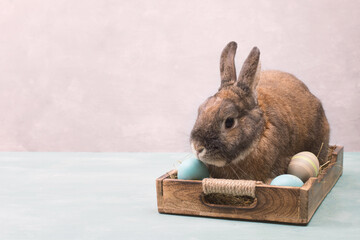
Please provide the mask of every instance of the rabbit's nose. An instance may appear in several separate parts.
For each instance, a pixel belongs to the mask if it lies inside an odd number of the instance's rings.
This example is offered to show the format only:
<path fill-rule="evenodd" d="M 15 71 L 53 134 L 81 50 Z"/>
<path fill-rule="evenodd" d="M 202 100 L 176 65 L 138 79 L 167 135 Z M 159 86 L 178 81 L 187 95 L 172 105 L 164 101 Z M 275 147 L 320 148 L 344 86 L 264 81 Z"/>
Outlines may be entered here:
<path fill-rule="evenodd" d="M 200 154 L 205 154 L 206 150 L 205 147 L 199 144 L 192 142 L 191 146 L 194 154 L 198 157 L 202 155 Z"/>
<path fill-rule="evenodd" d="M 198 154 L 201 154 L 205 149 L 206 148 L 202 146 L 198 146 L 197 148 L 196 146 L 196 150 Z"/>

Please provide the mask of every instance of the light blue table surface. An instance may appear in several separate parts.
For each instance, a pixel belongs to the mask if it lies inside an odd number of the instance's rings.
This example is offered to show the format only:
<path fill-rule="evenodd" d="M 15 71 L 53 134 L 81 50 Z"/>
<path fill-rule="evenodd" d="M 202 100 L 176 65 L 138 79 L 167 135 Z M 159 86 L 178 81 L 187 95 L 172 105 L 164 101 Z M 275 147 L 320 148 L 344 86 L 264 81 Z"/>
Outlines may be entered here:
<path fill-rule="evenodd" d="M 0 239 L 139 239 L 295 239 L 360 239 L 360 153 L 352 153 L 346 152 L 344 156 L 344 172 L 336 185 L 323 202 L 307 226 L 301 226 L 195 217 L 161 214 L 157 213 L 155 179 L 176 166 L 178 160 L 183 160 L 189 155 L 185 153 L 0 153 Z"/>

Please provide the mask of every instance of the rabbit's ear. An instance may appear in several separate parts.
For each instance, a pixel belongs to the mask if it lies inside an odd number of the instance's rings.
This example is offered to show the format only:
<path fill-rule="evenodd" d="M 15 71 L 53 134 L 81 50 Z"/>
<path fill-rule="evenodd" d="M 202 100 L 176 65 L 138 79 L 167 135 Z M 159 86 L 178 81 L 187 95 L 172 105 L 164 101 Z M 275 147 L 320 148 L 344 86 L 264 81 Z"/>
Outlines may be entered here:
<path fill-rule="evenodd" d="M 221 84 L 220 89 L 226 86 L 234 84 L 236 81 L 236 72 L 234 60 L 235 55 L 237 47 L 237 43 L 235 42 L 229 42 L 223 50 L 221 55 L 220 64 L 221 80 Z"/>
<path fill-rule="evenodd" d="M 260 52 L 258 48 L 254 47 L 245 61 L 243 65 L 239 75 L 238 82 L 241 82 L 245 84 L 249 87 L 254 91 L 260 79 L 261 66 L 260 61 Z"/>

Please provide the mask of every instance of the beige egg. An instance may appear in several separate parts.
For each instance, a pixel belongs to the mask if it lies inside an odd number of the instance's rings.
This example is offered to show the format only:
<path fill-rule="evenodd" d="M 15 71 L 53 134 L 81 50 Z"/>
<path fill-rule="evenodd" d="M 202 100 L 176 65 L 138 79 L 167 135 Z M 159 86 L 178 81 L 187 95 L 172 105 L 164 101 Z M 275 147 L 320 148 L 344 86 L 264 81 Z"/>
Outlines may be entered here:
<path fill-rule="evenodd" d="M 310 152 L 305 151 L 297 154 L 293 156 L 290 162 L 287 173 L 290 174 L 294 175 L 300 178 L 304 183 L 311 177 L 317 177 L 319 170 L 319 162 L 317 158 L 314 154 Z"/>

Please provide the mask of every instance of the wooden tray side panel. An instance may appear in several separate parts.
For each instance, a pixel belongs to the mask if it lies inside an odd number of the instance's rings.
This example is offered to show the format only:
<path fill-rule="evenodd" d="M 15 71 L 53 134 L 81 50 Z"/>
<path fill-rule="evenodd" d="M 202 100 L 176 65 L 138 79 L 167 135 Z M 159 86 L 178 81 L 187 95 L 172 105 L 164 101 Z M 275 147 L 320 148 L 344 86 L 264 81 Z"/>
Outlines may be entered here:
<path fill-rule="evenodd" d="M 157 201 L 158 211 L 162 213 L 164 212 L 163 209 L 163 183 L 164 179 L 166 179 L 170 177 L 170 175 L 176 173 L 176 170 L 173 170 L 169 172 L 156 179 L 156 183 Z"/>
<path fill-rule="evenodd" d="M 334 186 L 342 174 L 343 170 L 343 147 L 337 147 L 333 153 L 333 157 L 330 164 L 331 164 L 327 171 L 317 178 L 310 179 L 314 182 L 308 190 L 308 222 L 310 220 L 321 203 Z"/>
<path fill-rule="evenodd" d="M 191 215 L 213 217 L 250 220 L 265 221 L 272 221 L 292 223 L 302 224 L 306 224 L 307 219 L 301 219 L 300 216 L 300 202 L 299 202 L 300 188 L 286 187 L 277 187 L 265 185 L 256 187 L 256 193 L 257 203 L 255 207 L 251 208 L 240 208 L 228 206 L 210 206 L 202 201 L 201 195 L 202 193 L 202 186 L 201 181 L 182 181 L 170 179 L 165 179 L 163 182 L 163 203 L 161 212 L 166 213 Z"/>

